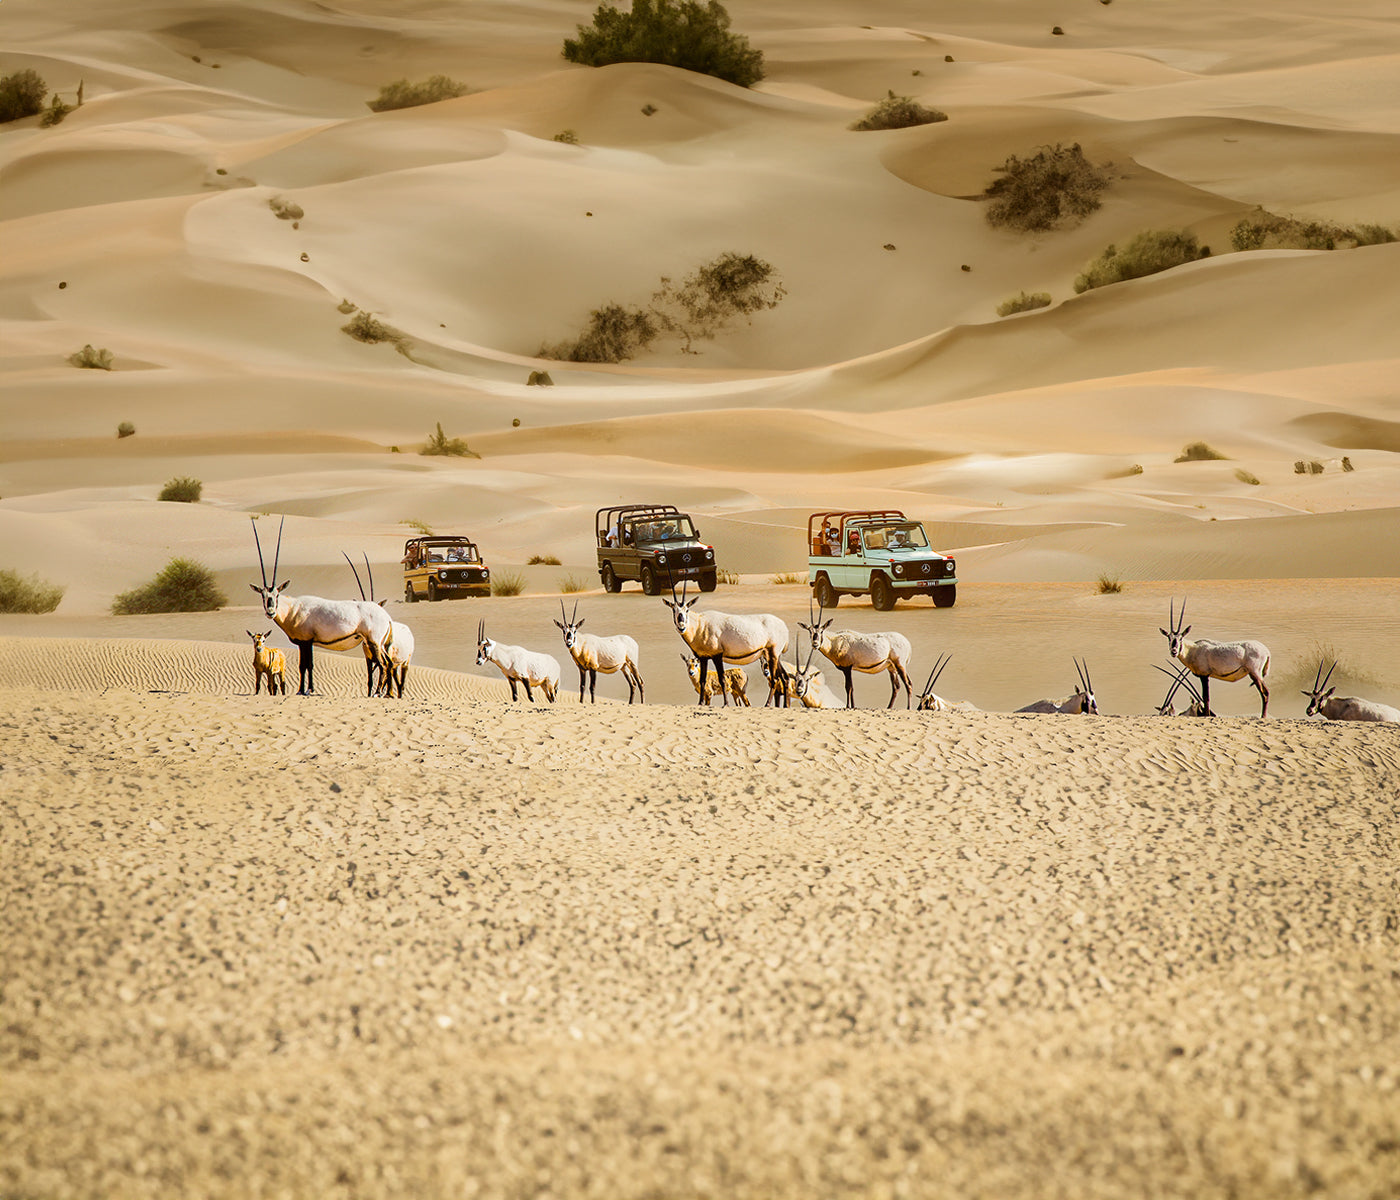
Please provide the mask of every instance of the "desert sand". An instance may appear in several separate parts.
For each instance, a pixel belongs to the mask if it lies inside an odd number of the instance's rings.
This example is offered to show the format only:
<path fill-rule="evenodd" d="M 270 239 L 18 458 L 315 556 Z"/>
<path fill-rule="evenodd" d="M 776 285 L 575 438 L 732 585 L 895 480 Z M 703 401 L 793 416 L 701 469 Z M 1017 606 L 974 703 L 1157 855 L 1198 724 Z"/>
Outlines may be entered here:
<path fill-rule="evenodd" d="M 1333 251 L 1230 251 L 1230 228 L 1253 211 L 1400 228 L 1400 29 L 1391 4 L 1171 3 L 730 2 L 734 28 L 765 53 L 766 79 L 747 90 L 665 66 L 574 67 L 558 53 L 592 0 L 142 2 L 5 0 L 0 75 L 31 67 L 77 109 L 52 129 L 33 118 L 0 126 L 0 566 L 65 588 L 55 613 L 0 616 L 0 904 L 0 1195 L 30 1197 L 1386 1197 L 1400 1192 L 1400 729 L 1305 720 L 1301 690 L 1333 659 L 1342 690 L 1400 704 L 1400 242 Z M 909 636 L 916 689 L 940 654 L 954 655 L 938 691 L 984 712 L 888 712 L 885 677 L 857 678 L 857 712 L 698 709 L 660 601 L 599 591 L 591 537 L 594 509 L 636 499 L 684 505 L 735 577 L 702 605 L 808 620 L 802 529 L 817 508 L 901 507 L 959 560 L 958 606 L 840 604 L 837 622 Z M 318 654 L 318 697 L 253 695 L 247 629 L 264 630 L 249 517 L 286 526 L 279 574 L 301 593 L 355 594 L 342 552 L 374 563 L 376 597 L 400 597 L 402 542 L 422 527 L 474 536 L 498 574 L 521 573 L 524 595 L 407 608 L 418 646 L 403 702 L 365 700 L 362 656 Z M 730 250 L 772 263 L 785 298 L 687 351 L 674 337 L 619 365 L 540 359 L 604 303 L 643 304 L 659 284 Z M 1113 167 L 1103 206 L 1077 227 L 1029 236 L 990 227 L 978 198 L 1004 160 L 1059 141 Z M 1246 684 L 1216 685 L 1217 721 L 1157 718 L 1167 612 L 1185 597 L 1197 636 L 1262 638 L 1272 649 L 1269 719 Z M 640 643 L 648 704 L 630 708 L 615 676 L 583 707 L 553 621 L 561 600 Z M 1085 262 L 1147 228 L 1187 229 L 1214 253 L 1175 271 L 1074 295 Z M 176 554 L 207 564 L 231 599 L 213 613 L 112 617 L 112 597 L 147 581 Z M 565 662 L 558 704 L 512 704 L 498 672 L 474 663 L 478 619 Z M 376 115 L 365 106 L 383 84 L 437 74 L 468 84 L 460 99 Z M 946 123 L 871 134 L 847 128 L 890 90 L 947 112 Z M 1073 656 L 1089 661 L 1102 717 L 1015 717 L 1015 707 L 1074 688 Z M 344 335 L 350 305 L 402 331 L 401 352 Z M 437 422 L 479 457 L 420 457 Z M 1051 306 L 1000 320 L 995 306 L 1020 291 L 1051 293 Z M 198 505 L 156 501 L 178 475 L 204 483 Z M 111 350 L 110 372 L 67 364 L 83 344 Z M 1198 440 L 1225 457 L 1176 462 Z"/>

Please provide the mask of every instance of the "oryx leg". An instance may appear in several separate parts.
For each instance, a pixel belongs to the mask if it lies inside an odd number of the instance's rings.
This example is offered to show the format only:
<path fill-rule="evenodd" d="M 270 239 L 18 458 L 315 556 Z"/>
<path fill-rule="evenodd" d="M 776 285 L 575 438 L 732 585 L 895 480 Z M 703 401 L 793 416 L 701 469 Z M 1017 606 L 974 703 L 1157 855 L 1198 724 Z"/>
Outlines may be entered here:
<path fill-rule="evenodd" d="M 1251 673 L 1251 679 L 1254 685 L 1259 691 L 1262 699 L 1261 718 L 1266 717 L 1270 693 L 1261 676 Z"/>
<path fill-rule="evenodd" d="M 896 661 L 894 666 L 906 692 L 906 709 L 912 709 L 912 688 L 910 680 L 903 666 Z M 893 706 L 893 697 L 891 703 Z"/>
<path fill-rule="evenodd" d="M 579 694 L 579 703 L 582 704 L 584 700 L 587 672 L 585 668 L 581 666 L 579 668 L 580 687 Z"/>
<path fill-rule="evenodd" d="M 531 683 L 528 678 L 522 678 L 521 682 L 523 683 L 527 696 L 528 701 L 533 704 L 533 695 Z"/>
<path fill-rule="evenodd" d="M 850 667 L 841 667 L 844 676 L 847 704 L 848 709 L 856 707 L 854 701 L 853 678 L 853 669 Z"/>
<path fill-rule="evenodd" d="M 376 667 L 374 659 L 371 655 L 366 657 L 367 677 L 367 697 L 373 697 L 377 690 L 383 691 L 383 674 L 381 671 L 381 687 L 376 690 Z"/>
<path fill-rule="evenodd" d="M 713 664 L 718 688 L 723 698 L 723 706 L 728 707 L 728 695 L 723 686 L 724 661 L 722 653 L 713 656 Z M 706 661 L 702 659 L 702 688 L 704 679 L 703 673 L 704 669 L 703 664 Z"/>
<path fill-rule="evenodd" d="M 770 645 L 766 650 L 770 658 L 770 668 L 774 690 L 774 706 L 790 707 L 792 698 L 789 693 L 789 677 L 777 651 Z M 795 663 L 800 664 L 795 649 Z"/>
<path fill-rule="evenodd" d="M 518 702 L 517 682 L 515 678 L 508 677 L 508 681 L 510 686 L 513 702 Z"/>
<path fill-rule="evenodd" d="M 300 640 L 295 643 L 299 650 L 299 695 L 306 695 L 315 694 L 314 679 L 313 655 L 312 648 L 314 643 L 310 640 Z"/>
<path fill-rule="evenodd" d="M 1211 709 L 1209 701 L 1209 675 L 1203 676 L 1197 676 L 1201 683 L 1202 699 L 1202 703 L 1207 717 L 1216 716 Z"/>
<path fill-rule="evenodd" d="M 699 674 L 698 694 L 697 703 L 709 707 L 709 699 L 706 693 L 706 684 L 710 659 L 706 657 L 697 655 Z"/>
<path fill-rule="evenodd" d="M 596 687 L 597 671 L 594 669 L 589 669 L 589 689 L 590 701 L 596 704 Z M 581 695 L 580 701 L 583 699 Z"/>

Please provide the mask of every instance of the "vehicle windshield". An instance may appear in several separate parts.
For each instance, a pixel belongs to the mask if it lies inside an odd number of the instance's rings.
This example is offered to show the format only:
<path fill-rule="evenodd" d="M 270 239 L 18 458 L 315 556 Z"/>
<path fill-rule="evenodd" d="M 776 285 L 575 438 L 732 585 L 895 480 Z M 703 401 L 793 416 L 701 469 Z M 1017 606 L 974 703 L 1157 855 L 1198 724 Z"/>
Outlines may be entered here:
<path fill-rule="evenodd" d="M 423 561 L 433 564 L 442 563 L 458 563 L 479 562 L 480 558 L 476 546 L 472 544 L 453 543 L 431 544 L 422 546 Z"/>
<path fill-rule="evenodd" d="M 684 540 L 696 540 L 697 535 L 688 515 L 681 514 L 662 518 L 651 518 L 634 521 L 629 525 L 636 543 L 649 543 Z"/>
<path fill-rule="evenodd" d="M 928 542 L 921 524 L 917 522 L 901 522 L 868 528 L 863 531 L 864 544 L 867 550 L 912 551 L 928 549 Z"/>

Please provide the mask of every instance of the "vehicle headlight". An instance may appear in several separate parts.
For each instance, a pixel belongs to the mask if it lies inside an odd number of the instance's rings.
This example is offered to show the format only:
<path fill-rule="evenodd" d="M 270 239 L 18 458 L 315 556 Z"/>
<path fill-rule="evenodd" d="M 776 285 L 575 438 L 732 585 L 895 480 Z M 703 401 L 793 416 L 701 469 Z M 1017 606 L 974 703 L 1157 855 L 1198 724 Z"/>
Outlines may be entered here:
<path fill-rule="evenodd" d="M 897 563 L 892 565 L 892 571 L 894 575 L 899 576 L 903 575 L 904 571 L 904 565 Z"/>
<path fill-rule="evenodd" d="M 662 555 L 658 555 L 657 560 L 658 564 L 663 565 L 668 561 L 666 557 L 663 553 Z"/>
<path fill-rule="evenodd" d="M 439 578 L 445 580 L 448 578 L 448 572 L 444 569 L 440 569 L 437 573 Z"/>
<path fill-rule="evenodd" d="M 945 569 L 947 574 L 953 574 L 955 570 L 955 562 L 952 558 L 946 560 Z"/>
<path fill-rule="evenodd" d="M 705 556 L 707 561 L 714 559 L 714 553 L 712 549 L 708 549 Z"/>

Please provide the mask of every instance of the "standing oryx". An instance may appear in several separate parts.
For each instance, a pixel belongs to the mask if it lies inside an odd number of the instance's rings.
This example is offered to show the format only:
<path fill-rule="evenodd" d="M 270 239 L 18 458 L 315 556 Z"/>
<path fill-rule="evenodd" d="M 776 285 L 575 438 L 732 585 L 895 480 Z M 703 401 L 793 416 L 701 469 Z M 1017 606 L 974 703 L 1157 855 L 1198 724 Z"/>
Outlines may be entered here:
<path fill-rule="evenodd" d="M 1082 662 L 1076 658 L 1074 660 L 1080 683 L 1080 690 L 1061 700 L 1042 699 L 1015 711 L 1019 713 L 1060 714 L 1098 715 L 1097 703 L 1086 662 Z"/>
<path fill-rule="evenodd" d="M 1179 618 L 1175 613 L 1173 600 L 1171 610 L 1170 629 L 1159 629 L 1168 640 L 1170 657 L 1181 662 L 1200 680 L 1202 697 L 1207 716 L 1214 716 L 1209 703 L 1209 680 L 1213 678 L 1234 682 L 1248 676 L 1261 695 L 1261 718 L 1266 717 L 1270 693 L 1264 681 L 1270 665 L 1270 652 L 1264 644 L 1255 640 L 1217 642 L 1204 639 L 1189 641 L 1186 637 L 1192 627 L 1182 628 L 1186 607 L 1185 600 Z"/>
<path fill-rule="evenodd" d="M 565 614 L 564 605 L 561 599 L 561 616 L 564 620 L 554 622 L 563 634 L 564 643 L 579 671 L 581 704 L 587 682 L 590 698 L 596 704 L 596 678 L 599 671 L 608 674 L 621 672 L 629 687 L 629 705 L 633 702 L 634 690 L 639 702 L 644 702 L 643 682 L 638 669 L 639 651 L 637 642 L 627 634 L 602 637 L 579 632 L 584 619 L 578 618 L 576 601 L 572 618 Z"/>
<path fill-rule="evenodd" d="M 1328 684 L 1336 665 L 1335 659 L 1325 678 L 1322 677 L 1322 662 L 1319 666 L 1313 690 L 1302 692 L 1311 699 L 1305 714 L 1310 717 L 1319 714 L 1330 721 L 1358 721 L 1400 723 L 1400 709 L 1381 703 L 1353 697 L 1335 697 L 1335 687 L 1329 689 Z"/>
<path fill-rule="evenodd" d="M 315 694 L 312 647 L 318 645 L 337 651 L 346 651 L 363 644 L 373 667 L 387 671 L 387 649 L 392 643 L 392 623 L 384 608 L 370 601 L 334 600 L 313 596 L 286 597 L 283 593 L 289 581 L 274 586 L 280 557 L 281 523 L 270 581 L 267 574 L 254 519 L 253 526 L 263 580 L 262 586 L 249 585 L 261 597 L 266 615 L 275 622 L 299 649 L 299 695 Z"/>
<path fill-rule="evenodd" d="M 547 654 L 530 651 L 520 646 L 498 643 L 490 639 L 485 632 L 485 620 L 479 620 L 477 665 L 494 664 L 509 682 L 513 701 L 518 701 L 517 683 L 523 683 L 529 700 L 533 702 L 532 685 L 539 686 L 550 703 L 554 703 L 560 680 L 560 666 L 556 659 Z"/>
<path fill-rule="evenodd" d="M 376 684 L 374 661 L 366 645 L 366 660 L 369 692 L 373 695 L 402 698 L 408 669 L 415 647 L 414 635 L 407 624 L 391 619 L 392 639 L 385 649 L 389 664 L 387 673 L 381 671 Z M 365 559 L 369 584 L 368 594 L 349 556 L 342 552 L 355 577 L 362 599 L 373 600 L 373 588 L 372 571 L 366 554 Z M 378 600 L 378 604 L 387 609 L 388 600 Z"/>
<path fill-rule="evenodd" d="M 784 622 L 772 614 L 737 615 L 718 612 L 695 613 L 690 610 L 699 597 L 686 601 L 684 584 L 680 597 L 662 601 L 672 611 L 675 627 L 698 660 L 700 674 L 698 703 L 703 705 L 708 666 L 712 663 L 722 680 L 725 661 L 744 666 L 760 659 L 767 662 L 769 677 L 783 706 L 788 705 L 784 685 L 788 676 L 779 658 L 788 646 L 788 631 Z M 729 694 L 726 689 L 723 693 L 725 706 L 729 704 Z"/>
<path fill-rule="evenodd" d="M 912 707 L 912 686 L 906 669 L 912 657 L 912 648 L 908 639 L 898 632 L 860 633 L 850 630 L 828 631 L 833 618 L 822 621 L 824 609 L 819 609 L 814 619 L 809 607 L 809 624 L 799 624 L 810 636 L 813 649 L 818 649 L 844 676 L 847 707 L 855 707 L 852 671 L 874 674 L 889 672 L 893 691 L 887 708 L 893 707 L 902 683 L 906 693 L 906 707 Z"/>

